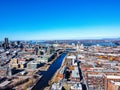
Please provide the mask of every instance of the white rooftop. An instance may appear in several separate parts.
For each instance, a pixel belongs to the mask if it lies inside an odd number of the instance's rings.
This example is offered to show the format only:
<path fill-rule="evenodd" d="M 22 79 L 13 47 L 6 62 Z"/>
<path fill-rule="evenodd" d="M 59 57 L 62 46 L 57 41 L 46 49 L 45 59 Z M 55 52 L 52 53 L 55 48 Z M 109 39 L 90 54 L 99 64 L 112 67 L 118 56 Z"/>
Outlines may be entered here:
<path fill-rule="evenodd" d="M 104 75 L 100 74 L 98 75 L 94 74 L 88 74 L 89 77 L 102 77 Z"/>
<path fill-rule="evenodd" d="M 75 59 L 77 57 L 73 55 L 70 56 L 67 56 L 67 59 Z"/>
<path fill-rule="evenodd" d="M 80 78 L 79 73 L 78 67 L 74 67 L 74 70 L 72 70 L 72 77 L 75 78 Z"/>
<path fill-rule="evenodd" d="M 9 84 L 11 81 L 5 81 L 1 83 L 0 82 L 0 87 L 3 87 Z"/>
<path fill-rule="evenodd" d="M 115 86 L 116 85 L 120 86 L 120 82 L 115 82 Z"/>
<path fill-rule="evenodd" d="M 107 78 L 110 79 L 120 79 L 120 76 L 108 75 L 107 74 Z"/>

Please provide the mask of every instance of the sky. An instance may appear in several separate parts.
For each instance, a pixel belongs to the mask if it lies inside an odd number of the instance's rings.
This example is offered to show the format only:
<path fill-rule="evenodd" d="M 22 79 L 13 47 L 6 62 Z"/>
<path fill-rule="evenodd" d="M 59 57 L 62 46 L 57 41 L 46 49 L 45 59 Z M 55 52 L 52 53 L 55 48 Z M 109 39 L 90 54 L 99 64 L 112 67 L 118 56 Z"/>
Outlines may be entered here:
<path fill-rule="evenodd" d="M 87 39 L 91 38 L 95 39 L 100 38 L 115 38 L 120 37 L 120 0 L 0 0 L 0 40 L 4 40 L 5 37 L 7 37 L 11 40 L 47 40 L 66 39 Z"/>

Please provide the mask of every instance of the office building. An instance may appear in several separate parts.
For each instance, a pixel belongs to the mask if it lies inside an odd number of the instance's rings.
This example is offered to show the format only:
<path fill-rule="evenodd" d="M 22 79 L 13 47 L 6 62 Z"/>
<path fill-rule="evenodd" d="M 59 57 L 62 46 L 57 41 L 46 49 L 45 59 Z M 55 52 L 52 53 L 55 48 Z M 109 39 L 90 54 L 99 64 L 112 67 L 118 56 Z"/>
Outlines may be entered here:
<path fill-rule="evenodd" d="M 9 48 L 9 42 L 8 38 L 5 38 L 4 43 L 4 48 L 7 49 Z"/>

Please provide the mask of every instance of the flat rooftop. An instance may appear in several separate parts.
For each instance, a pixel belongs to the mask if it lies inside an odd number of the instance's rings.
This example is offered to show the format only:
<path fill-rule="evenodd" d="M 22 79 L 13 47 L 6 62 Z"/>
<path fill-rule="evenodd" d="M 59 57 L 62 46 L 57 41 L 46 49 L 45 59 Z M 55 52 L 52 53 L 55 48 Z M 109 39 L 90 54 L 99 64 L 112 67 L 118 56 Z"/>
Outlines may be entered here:
<path fill-rule="evenodd" d="M 120 79 L 120 76 L 108 75 L 107 74 L 107 79 Z"/>
<path fill-rule="evenodd" d="M 10 83 L 12 81 L 5 81 L 1 83 L 0 86 L 0 87 L 4 87 Z"/>

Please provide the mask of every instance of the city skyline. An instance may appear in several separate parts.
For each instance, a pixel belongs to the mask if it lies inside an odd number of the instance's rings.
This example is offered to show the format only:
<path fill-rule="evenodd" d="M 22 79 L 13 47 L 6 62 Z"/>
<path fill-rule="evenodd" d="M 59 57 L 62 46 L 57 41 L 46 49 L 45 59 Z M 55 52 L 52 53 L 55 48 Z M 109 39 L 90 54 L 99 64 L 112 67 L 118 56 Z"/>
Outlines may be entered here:
<path fill-rule="evenodd" d="M 10 38 L 10 40 L 46 40 L 67 39 L 91 39 L 112 38 L 119 38 L 120 28 L 120 11 L 119 13 L 120 5 L 119 7 L 120 1 L 114 0 L 104 0 L 90 0 L 74 0 L 76 1 L 68 0 L 50 0 L 52 1 L 46 0 L 45 1 L 39 0 L 11 0 L 12 1 L 6 0 L 2 0 L 4 1 L 0 1 L 0 29 L 0 40 L 4 40 L 5 36 L 6 37 Z"/>

